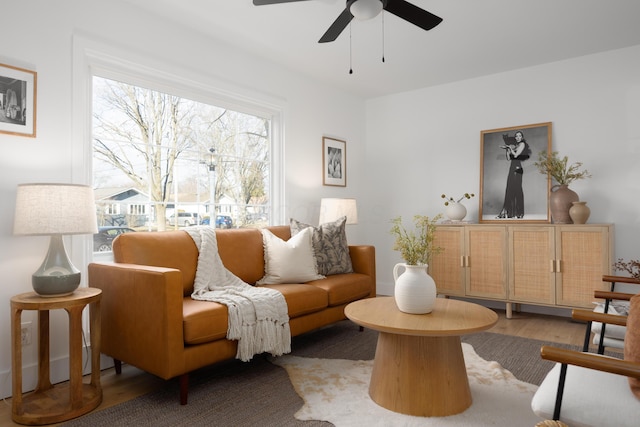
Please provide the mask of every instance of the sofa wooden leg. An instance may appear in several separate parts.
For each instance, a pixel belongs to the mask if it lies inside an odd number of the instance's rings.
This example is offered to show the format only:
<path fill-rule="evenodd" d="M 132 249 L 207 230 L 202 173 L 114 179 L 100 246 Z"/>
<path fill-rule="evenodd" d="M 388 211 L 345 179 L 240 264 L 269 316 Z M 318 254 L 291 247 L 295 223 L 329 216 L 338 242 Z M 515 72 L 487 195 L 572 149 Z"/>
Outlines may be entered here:
<path fill-rule="evenodd" d="M 121 374 L 122 372 L 122 362 L 119 360 L 114 358 L 113 360 L 114 364 L 115 372 L 117 374 Z"/>
<path fill-rule="evenodd" d="M 363 326 L 359 326 L 359 331 L 362 332 L 364 331 L 364 327 Z"/>
<path fill-rule="evenodd" d="M 188 373 L 180 375 L 179 379 L 180 389 L 180 403 L 181 405 L 185 405 L 187 404 L 188 392 L 189 374 Z"/>

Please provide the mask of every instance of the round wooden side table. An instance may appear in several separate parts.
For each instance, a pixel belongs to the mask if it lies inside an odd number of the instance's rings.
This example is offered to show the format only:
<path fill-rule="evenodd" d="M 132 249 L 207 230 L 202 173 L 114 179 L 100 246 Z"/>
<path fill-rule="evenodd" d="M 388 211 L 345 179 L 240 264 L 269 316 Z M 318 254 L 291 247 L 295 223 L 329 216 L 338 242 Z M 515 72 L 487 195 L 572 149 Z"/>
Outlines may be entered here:
<path fill-rule="evenodd" d="M 12 418 L 16 423 L 31 425 L 51 424 L 71 419 L 87 413 L 96 408 L 102 402 L 102 391 L 100 381 L 100 306 L 101 290 L 94 288 L 78 288 L 73 294 L 60 297 L 44 297 L 32 292 L 17 295 L 11 298 L 12 364 L 13 393 L 12 400 Z M 69 381 L 61 384 L 52 384 L 50 379 L 49 310 L 62 309 L 67 311 L 69 318 Z M 38 381 L 35 391 L 22 395 L 22 360 L 21 315 L 23 310 L 38 310 Z M 83 384 L 82 359 L 82 313 L 86 305 L 90 305 L 91 380 L 88 384 Z"/>

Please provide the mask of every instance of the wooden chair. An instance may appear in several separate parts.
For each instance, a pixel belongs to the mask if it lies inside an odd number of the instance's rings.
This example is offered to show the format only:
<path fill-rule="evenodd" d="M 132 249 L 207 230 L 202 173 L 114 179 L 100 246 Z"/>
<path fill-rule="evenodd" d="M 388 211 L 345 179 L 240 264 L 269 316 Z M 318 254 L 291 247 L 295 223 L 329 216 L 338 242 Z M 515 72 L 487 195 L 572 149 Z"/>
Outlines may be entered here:
<path fill-rule="evenodd" d="M 543 359 L 557 362 L 556 366 L 548 373 L 534 396 L 531 406 L 534 412 L 543 419 L 559 420 L 570 426 L 594 426 L 638 427 L 640 418 L 640 391 L 635 395 L 630 384 L 629 377 L 640 380 L 640 323 L 640 294 L 631 300 L 631 311 L 629 317 L 595 312 L 587 310 L 574 310 L 572 316 L 575 320 L 596 321 L 611 325 L 628 326 L 625 360 L 598 354 L 576 351 L 547 346 L 541 347 L 541 355 Z"/>
<path fill-rule="evenodd" d="M 594 298 L 605 300 L 604 302 L 597 305 L 593 312 L 600 313 L 606 313 L 622 315 L 626 315 L 628 311 L 629 300 L 635 294 L 640 292 L 640 280 L 628 277 L 604 275 L 601 281 L 610 283 L 610 287 L 609 291 L 594 291 Z M 624 348 L 624 339 L 626 328 L 615 324 L 608 325 L 597 318 L 588 322 L 584 340 L 583 351 L 588 351 L 591 339 L 591 333 L 593 333 L 593 344 L 598 346 L 597 354 L 603 354 L 606 347 L 616 348 L 620 349 Z"/>

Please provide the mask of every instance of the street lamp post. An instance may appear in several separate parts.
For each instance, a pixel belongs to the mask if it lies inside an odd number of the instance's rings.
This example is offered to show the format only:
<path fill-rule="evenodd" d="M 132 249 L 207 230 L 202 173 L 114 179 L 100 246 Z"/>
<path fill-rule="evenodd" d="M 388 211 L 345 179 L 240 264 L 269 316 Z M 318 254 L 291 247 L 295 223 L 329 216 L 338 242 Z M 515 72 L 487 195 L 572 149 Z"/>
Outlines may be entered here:
<path fill-rule="evenodd" d="M 211 147 L 209 150 L 205 164 L 208 168 L 209 174 L 209 188 L 210 198 L 209 202 L 210 216 L 210 225 L 214 227 L 216 226 L 215 194 L 216 192 L 215 186 L 216 184 L 216 171 L 215 152 L 215 148 Z"/>

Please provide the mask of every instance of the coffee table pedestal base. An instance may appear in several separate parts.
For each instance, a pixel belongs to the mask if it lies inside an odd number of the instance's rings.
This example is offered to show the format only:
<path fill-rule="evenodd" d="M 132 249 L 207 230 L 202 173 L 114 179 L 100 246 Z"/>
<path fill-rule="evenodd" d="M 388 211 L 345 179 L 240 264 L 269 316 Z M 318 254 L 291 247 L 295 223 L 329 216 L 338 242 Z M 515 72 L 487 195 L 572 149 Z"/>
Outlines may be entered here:
<path fill-rule="evenodd" d="M 385 408 L 395 412 L 417 416 L 444 416 L 453 415 L 464 411 L 471 405 L 472 399 L 459 336 L 430 337 L 402 335 L 380 332 L 378 339 L 376 352 L 369 390 L 369 394 L 373 401 Z"/>

